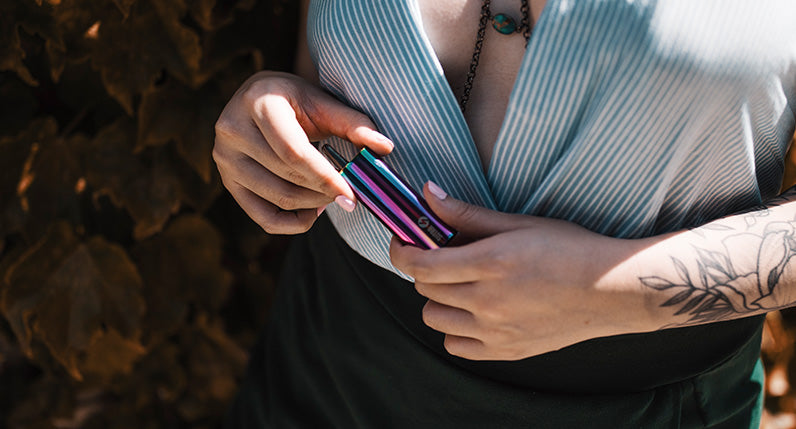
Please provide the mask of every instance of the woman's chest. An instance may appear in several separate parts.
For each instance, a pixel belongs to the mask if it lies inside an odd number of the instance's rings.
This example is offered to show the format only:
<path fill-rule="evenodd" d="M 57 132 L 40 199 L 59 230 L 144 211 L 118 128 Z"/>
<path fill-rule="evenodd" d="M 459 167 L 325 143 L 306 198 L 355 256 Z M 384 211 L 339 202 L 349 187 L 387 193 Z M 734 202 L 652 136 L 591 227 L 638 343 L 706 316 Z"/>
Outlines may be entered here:
<path fill-rule="evenodd" d="M 450 88 L 461 104 L 465 101 L 465 88 L 469 86 L 465 108 L 465 116 L 484 168 L 488 166 L 497 136 L 501 127 L 509 97 L 526 50 L 526 35 L 532 34 L 533 23 L 537 21 L 545 4 L 545 0 L 493 0 L 488 3 L 482 0 L 416 0 L 422 20 L 423 29 L 443 69 Z M 518 29 L 527 21 L 528 30 L 525 34 L 521 31 L 504 34 L 495 29 L 491 18 L 498 15 L 508 17 Z"/>

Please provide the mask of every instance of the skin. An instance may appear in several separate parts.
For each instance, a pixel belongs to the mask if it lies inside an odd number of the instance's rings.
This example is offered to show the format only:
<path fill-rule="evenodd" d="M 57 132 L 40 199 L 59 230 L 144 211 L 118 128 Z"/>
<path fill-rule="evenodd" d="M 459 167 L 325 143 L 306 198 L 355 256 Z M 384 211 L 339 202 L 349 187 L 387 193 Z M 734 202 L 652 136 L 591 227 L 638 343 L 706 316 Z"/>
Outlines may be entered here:
<path fill-rule="evenodd" d="M 796 237 L 796 193 L 790 191 L 763 207 L 709 223 L 698 228 L 636 240 L 624 240 L 599 235 L 574 224 L 558 220 L 496 212 L 455 200 L 427 184 L 423 191 L 431 207 L 442 219 L 460 231 L 460 240 L 450 247 L 426 251 L 404 245 L 394 239 L 389 248 L 394 267 L 414 277 L 417 292 L 429 299 L 422 316 L 426 325 L 445 334 L 445 347 L 451 354 L 474 360 L 515 360 L 549 352 L 590 338 L 736 319 L 796 304 Z M 369 118 L 337 101 L 316 86 L 317 79 L 303 42 L 300 46 L 296 70 L 304 77 L 265 71 L 250 78 L 231 99 L 216 124 L 216 143 L 213 154 L 224 184 L 246 213 L 271 234 L 293 234 L 307 231 L 327 204 L 355 198 L 350 188 L 310 142 L 334 135 L 386 155 L 392 150 L 392 142 L 377 132 Z M 484 166 L 488 164 L 520 60 L 525 41 L 520 35 L 502 36 L 489 31 L 466 117 Z M 471 58 L 473 39 L 454 29 L 472 27 L 474 35 L 481 2 L 471 0 L 418 0 L 424 28 L 454 91 L 458 96 Z M 493 0 L 493 11 L 519 11 L 515 0 Z M 531 1 L 533 13 L 537 19 L 545 1 Z"/>

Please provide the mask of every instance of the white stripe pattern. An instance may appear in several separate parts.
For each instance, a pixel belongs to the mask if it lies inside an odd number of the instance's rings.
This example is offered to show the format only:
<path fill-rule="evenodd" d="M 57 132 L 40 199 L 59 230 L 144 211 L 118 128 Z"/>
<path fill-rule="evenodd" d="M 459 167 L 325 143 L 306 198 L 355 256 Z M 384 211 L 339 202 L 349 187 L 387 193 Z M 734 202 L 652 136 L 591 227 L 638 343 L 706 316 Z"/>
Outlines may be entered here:
<path fill-rule="evenodd" d="M 641 237 L 696 225 L 764 201 L 778 193 L 785 153 L 794 131 L 796 60 L 796 0 L 548 0 L 529 43 L 486 174 L 482 170 L 473 140 L 422 26 L 416 0 L 312 0 L 308 28 L 310 48 L 324 87 L 342 100 L 369 115 L 381 131 L 396 143 L 396 149 L 385 160 L 417 189 L 431 179 L 457 198 L 495 210 L 566 219 L 606 235 L 629 238 Z M 332 205 L 327 212 L 339 233 L 352 248 L 369 260 L 402 276 L 390 263 L 387 249 L 391 234 L 360 206 L 351 215 Z M 349 158 L 355 154 L 355 147 L 334 137 L 328 142 Z"/>

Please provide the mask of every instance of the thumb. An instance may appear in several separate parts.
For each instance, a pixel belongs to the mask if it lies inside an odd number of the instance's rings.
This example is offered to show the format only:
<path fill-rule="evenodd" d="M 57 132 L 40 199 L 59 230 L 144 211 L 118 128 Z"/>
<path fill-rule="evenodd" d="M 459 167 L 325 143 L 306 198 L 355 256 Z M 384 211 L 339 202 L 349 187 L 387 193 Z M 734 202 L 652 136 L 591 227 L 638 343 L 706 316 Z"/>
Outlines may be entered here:
<path fill-rule="evenodd" d="M 437 215 L 446 223 L 457 230 L 463 238 L 476 239 L 488 237 L 504 232 L 529 227 L 532 217 L 524 215 L 504 213 L 461 201 L 450 196 L 434 182 L 430 181 L 425 184 L 423 191 L 430 208 Z"/>

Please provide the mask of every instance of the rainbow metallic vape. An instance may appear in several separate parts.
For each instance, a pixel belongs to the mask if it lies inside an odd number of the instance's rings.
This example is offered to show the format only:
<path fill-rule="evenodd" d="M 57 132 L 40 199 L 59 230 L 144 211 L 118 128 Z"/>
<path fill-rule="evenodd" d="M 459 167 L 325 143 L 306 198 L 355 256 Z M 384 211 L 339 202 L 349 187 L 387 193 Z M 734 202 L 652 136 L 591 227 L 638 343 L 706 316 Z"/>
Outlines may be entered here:
<path fill-rule="evenodd" d="M 323 145 L 322 151 L 335 167 L 339 169 L 343 177 L 351 187 L 359 201 L 368 209 L 389 229 L 404 242 L 426 249 L 438 248 L 446 245 L 457 232 L 443 222 L 431 210 L 424 199 L 382 161 L 366 148 L 362 149 L 357 156 L 349 162 L 329 145 Z"/>

